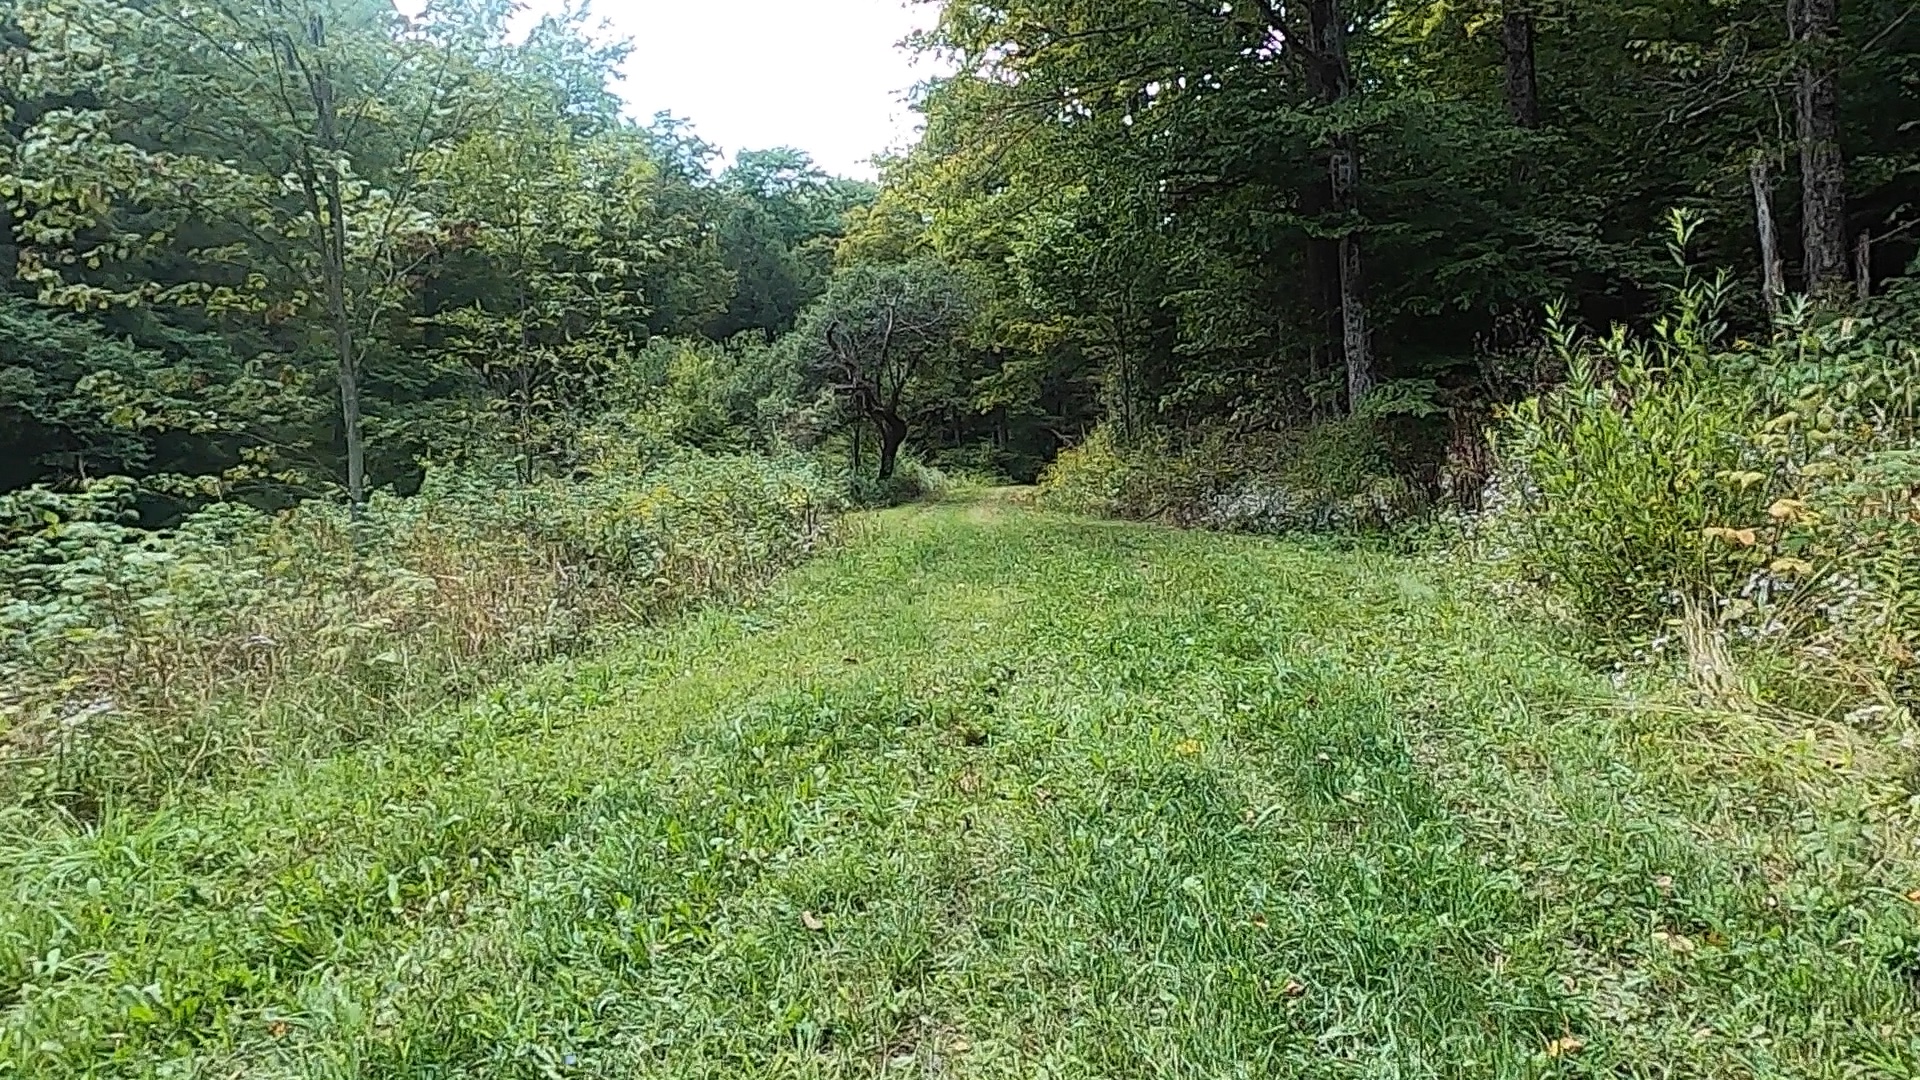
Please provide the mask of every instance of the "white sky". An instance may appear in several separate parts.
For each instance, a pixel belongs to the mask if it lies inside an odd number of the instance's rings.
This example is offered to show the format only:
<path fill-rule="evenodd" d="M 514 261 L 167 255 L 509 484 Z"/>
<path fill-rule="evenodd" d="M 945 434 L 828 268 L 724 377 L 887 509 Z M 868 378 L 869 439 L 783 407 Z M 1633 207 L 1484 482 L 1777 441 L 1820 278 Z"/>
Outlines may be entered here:
<path fill-rule="evenodd" d="M 871 156 L 912 142 L 916 119 L 905 104 L 905 92 L 935 70 L 897 45 L 913 30 L 931 25 L 936 9 L 904 0 L 594 0 L 588 11 L 636 46 L 618 88 L 634 116 L 645 120 L 662 109 L 691 122 L 696 133 L 730 156 L 740 150 L 792 146 L 808 152 L 825 170 L 840 175 L 872 178 Z"/>

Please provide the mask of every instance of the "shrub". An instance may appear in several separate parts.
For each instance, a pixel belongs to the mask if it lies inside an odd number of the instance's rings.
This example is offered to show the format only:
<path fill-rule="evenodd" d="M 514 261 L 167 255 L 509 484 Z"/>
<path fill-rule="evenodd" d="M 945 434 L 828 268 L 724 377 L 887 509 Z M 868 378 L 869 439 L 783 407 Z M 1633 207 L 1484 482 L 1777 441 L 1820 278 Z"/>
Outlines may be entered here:
<path fill-rule="evenodd" d="M 1405 473 L 1395 446 L 1393 421 L 1363 417 L 1302 429 L 1244 434 L 1215 431 L 1184 439 L 1163 431 L 1124 447 L 1108 428 L 1099 429 L 1083 443 L 1062 453 L 1041 477 L 1041 499 L 1049 506 L 1068 511 L 1255 533 L 1373 530 L 1401 525 L 1422 513 L 1425 497 Z"/>
<path fill-rule="evenodd" d="M 1920 353 L 1904 334 L 1860 319 L 1818 321 L 1804 305 L 1788 313 L 1770 343 L 1721 346 L 1717 313 L 1725 283 L 1690 279 L 1677 291 L 1674 311 L 1644 336 L 1618 331 L 1599 341 L 1581 339 L 1555 321 L 1554 343 L 1570 374 L 1564 386 L 1509 411 L 1499 429 L 1500 491 L 1481 532 L 1519 573 L 1553 589 L 1610 638 L 1647 638 L 1683 622 L 1686 611 L 1708 611 L 1719 634 L 1790 659 L 1799 674 L 1848 678 L 1882 697 L 1912 697 L 1915 637 L 1920 637 L 1920 451 L 1916 447 Z M 1684 223 L 1677 227 L 1676 253 L 1685 239 Z"/>
<path fill-rule="evenodd" d="M 1500 455 L 1508 467 L 1496 483 L 1519 512 L 1510 516 L 1513 545 L 1526 556 L 1530 575 L 1559 589 L 1582 613 L 1609 630 L 1656 624 L 1684 598 L 1712 597 L 1742 576 L 1745 561 L 1732 545 L 1708 542 L 1707 529 L 1751 521 L 1768 507 L 1769 478 L 1757 466 L 1748 438 L 1757 401 L 1750 386 L 1707 352 L 1709 291 L 1696 287 L 1683 294 L 1680 316 L 1660 323 L 1649 340 L 1619 332 L 1598 342 L 1582 341 L 1557 320 L 1552 331 L 1569 375 L 1563 387 L 1509 409 L 1497 436 Z"/>
<path fill-rule="evenodd" d="M 109 799 L 149 802 L 182 784 L 326 753 L 517 665 L 573 649 L 607 628 L 659 615 L 696 600 L 737 596 L 810 551 L 841 501 L 817 470 L 799 460 L 687 455 L 638 471 L 519 485 L 510 469 L 431 470 L 417 497 L 377 496 L 357 523 L 336 506 L 313 503 L 273 516 L 236 504 L 209 505 L 169 531 L 145 531 L 132 524 L 133 484 L 103 481 L 72 497 L 34 489 L 1 498 L 0 719 L 0 799 L 58 804 L 85 814 Z"/>
<path fill-rule="evenodd" d="M 942 498 L 951 490 L 952 484 L 945 473 L 924 463 L 909 452 L 903 452 L 892 477 L 882 480 L 862 474 L 847 476 L 846 483 L 849 499 L 853 505 L 870 508 L 890 507 L 916 501 Z"/>

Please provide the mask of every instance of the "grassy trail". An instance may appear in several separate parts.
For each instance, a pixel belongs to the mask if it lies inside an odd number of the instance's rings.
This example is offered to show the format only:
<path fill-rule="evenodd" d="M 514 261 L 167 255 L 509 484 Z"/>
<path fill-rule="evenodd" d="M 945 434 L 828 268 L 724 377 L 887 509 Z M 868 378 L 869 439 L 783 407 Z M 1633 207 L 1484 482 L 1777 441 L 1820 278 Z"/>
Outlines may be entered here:
<path fill-rule="evenodd" d="M 939 1077 L 1913 1076 L 1920 1073 L 1920 909 L 1842 797 L 1804 784 L 1806 761 L 1757 765 L 1700 736 L 1697 719 L 1611 707 L 1606 683 L 1469 591 L 1395 557 L 1058 518 L 989 501 L 905 509 L 868 520 L 849 547 L 798 571 L 754 611 L 706 614 L 401 728 L 350 756 L 154 814 L 112 818 L 84 834 L 17 825 L 0 850 L 0 1060 L 18 1076 Z"/>

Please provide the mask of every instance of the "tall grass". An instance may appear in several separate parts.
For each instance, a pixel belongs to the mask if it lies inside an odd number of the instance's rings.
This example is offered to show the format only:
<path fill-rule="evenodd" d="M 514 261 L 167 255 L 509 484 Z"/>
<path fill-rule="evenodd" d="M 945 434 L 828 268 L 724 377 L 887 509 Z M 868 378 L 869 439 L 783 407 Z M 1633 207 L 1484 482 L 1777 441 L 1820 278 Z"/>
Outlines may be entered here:
<path fill-rule="evenodd" d="M 1241 433 L 1213 430 L 1192 435 L 1158 430 L 1127 444 L 1104 426 L 1080 444 L 1063 452 L 1040 477 L 1040 497 L 1049 506 L 1072 512 L 1261 534 L 1374 530 L 1402 524 L 1419 516 L 1426 509 L 1427 497 L 1403 465 L 1408 458 L 1391 421 L 1369 416 L 1327 423 L 1311 428 Z"/>
<path fill-rule="evenodd" d="M 30 490 L 0 501 L 6 544 L 0 551 L 0 723 L 0 802 L 48 805 L 87 817 L 110 803 L 147 804 L 182 786 L 330 753 L 521 665 L 575 649 L 609 627 L 632 625 L 703 599 L 737 599 L 817 544 L 840 499 L 817 471 L 800 462 L 698 455 L 591 479 L 518 484 L 509 473 L 434 471 L 417 497 L 376 496 L 357 523 L 336 506 L 313 503 L 276 516 L 231 503 L 208 506 L 172 529 L 147 532 L 132 519 L 136 491 L 129 481 L 101 481 L 77 498 Z"/>

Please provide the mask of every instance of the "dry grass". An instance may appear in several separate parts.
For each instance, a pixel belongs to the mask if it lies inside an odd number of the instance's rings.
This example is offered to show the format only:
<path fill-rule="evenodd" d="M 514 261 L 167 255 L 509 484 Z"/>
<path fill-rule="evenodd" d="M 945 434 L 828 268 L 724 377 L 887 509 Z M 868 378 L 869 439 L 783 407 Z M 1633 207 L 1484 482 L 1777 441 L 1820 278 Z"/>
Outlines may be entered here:
<path fill-rule="evenodd" d="M 6 725 L 0 797 L 95 817 L 107 802 L 149 804 L 182 785 L 253 771 L 285 760 L 322 757 L 514 670 L 600 641 L 608 628 L 629 627 L 708 599 L 735 600 L 822 542 L 831 500 L 819 492 L 724 500 L 652 484 L 633 499 L 603 499 L 572 521 L 551 507 L 546 520 L 528 520 L 523 505 L 550 506 L 573 493 L 557 483 L 535 498 L 495 498 L 468 491 L 377 503 L 358 527 L 328 508 L 310 507 L 276 517 L 238 515 L 216 527 L 190 527 L 163 537 L 108 531 L 61 567 L 68 594 L 45 603 L 38 626 L 14 633 L 1 660 L 12 684 L 0 707 Z"/>

